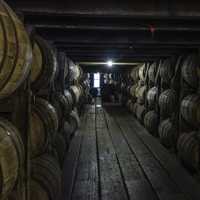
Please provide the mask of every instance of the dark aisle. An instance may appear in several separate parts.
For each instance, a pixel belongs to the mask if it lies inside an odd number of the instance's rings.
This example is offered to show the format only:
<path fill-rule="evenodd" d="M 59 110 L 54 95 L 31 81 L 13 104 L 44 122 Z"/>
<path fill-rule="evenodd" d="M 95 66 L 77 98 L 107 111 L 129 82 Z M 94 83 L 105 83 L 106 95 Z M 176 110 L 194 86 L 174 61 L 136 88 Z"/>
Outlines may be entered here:
<path fill-rule="evenodd" d="M 78 134 L 74 139 L 67 159 L 65 163 L 65 182 L 64 186 L 65 196 L 65 200 L 125 200 L 200 200 L 200 187 L 196 183 L 178 162 L 160 145 L 158 141 L 154 138 L 127 112 L 119 106 L 107 106 L 106 108 L 90 106 L 87 113 L 83 119 L 82 127 Z"/>

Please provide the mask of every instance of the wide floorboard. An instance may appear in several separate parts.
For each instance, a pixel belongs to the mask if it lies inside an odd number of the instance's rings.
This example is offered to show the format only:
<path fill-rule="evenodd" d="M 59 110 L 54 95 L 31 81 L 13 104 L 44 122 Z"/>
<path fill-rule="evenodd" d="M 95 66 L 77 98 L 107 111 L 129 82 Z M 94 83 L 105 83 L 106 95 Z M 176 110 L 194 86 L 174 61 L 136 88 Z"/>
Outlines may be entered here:
<path fill-rule="evenodd" d="M 96 106 L 88 106 L 87 111 L 82 120 L 82 125 L 77 135 L 73 140 L 65 162 L 64 171 L 64 200 L 200 200 L 200 186 L 168 151 L 152 136 L 145 129 L 133 116 L 124 109 L 119 106 L 108 106 L 102 107 L 98 105 Z"/>

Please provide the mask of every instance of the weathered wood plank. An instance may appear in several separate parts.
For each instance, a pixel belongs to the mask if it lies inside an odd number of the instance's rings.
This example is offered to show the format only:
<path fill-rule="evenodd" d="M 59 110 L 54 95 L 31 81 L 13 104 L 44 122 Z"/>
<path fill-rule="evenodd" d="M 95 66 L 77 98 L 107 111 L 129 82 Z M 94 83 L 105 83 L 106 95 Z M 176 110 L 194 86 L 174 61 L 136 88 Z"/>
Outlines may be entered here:
<path fill-rule="evenodd" d="M 134 127 L 140 130 L 141 131 L 137 131 L 138 136 L 140 137 L 142 141 L 146 144 L 152 153 L 156 158 L 162 165 L 164 169 L 166 169 L 168 173 L 170 176 L 183 192 L 189 196 L 190 196 L 190 199 L 195 200 L 199 200 L 200 198 L 200 186 L 195 180 L 181 165 L 177 160 L 175 157 L 171 156 L 167 150 L 154 138 L 148 133 L 146 129 L 139 124 L 133 117 L 129 117 L 129 126 L 133 129 Z"/>
<path fill-rule="evenodd" d="M 72 200 L 97 200 L 99 199 L 98 182 L 99 182 L 98 175 L 97 153 L 96 143 L 95 126 L 95 116 L 94 107 L 92 107 L 92 109 L 88 111 L 87 117 L 87 121 L 83 123 L 85 123 L 85 128 L 83 131 L 83 140 L 81 149 L 80 156 L 78 163 L 76 181 L 74 185 L 73 193 L 72 196 Z"/>
<path fill-rule="evenodd" d="M 97 108 L 97 112 L 96 121 L 97 124 L 96 129 L 98 138 L 99 159 L 101 187 L 101 199 L 104 200 L 128 200 L 128 197 L 122 180 L 122 176 L 120 170 L 116 156 L 116 153 L 113 146 L 110 138 L 109 135 L 107 126 L 106 126 L 103 112 L 101 108 Z"/>
<path fill-rule="evenodd" d="M 138 137 L 136 132 L 140 132 L 140 129 L 136 129 L 135 127 L 130 128 L 129 124 L 122 113 L 120 113 L 120 117 L 116 115 L 116 119 L 130 146 L 130 147 L 135 154 L 147 177 L 151 183 L 158 196 L 160 200 L 175 200 L 182 199 L 180 200 L 188 199 L 184 193 L 177 186 L 173 180 L 169 177 L 167 172 L 163 169 L 159 162 L 157 161 L 149 150 L 145 145 Z"/>
<path fill-rule="evenodd" d="M 130 199 L 133 200 L 154 200 L 158 199 L 151 185 L 146 178 L 144 173 L 139 164 L 135 156 L 131 151 L 128 145 L 121 132 L 121 130 L 117 125 L 113 118 L 106 113 L 105 112 L 106 115 L 107 123 L 109 130 L 110 135 L 112 139 L 113 143 L 123 174 L 128 191 Z"/>

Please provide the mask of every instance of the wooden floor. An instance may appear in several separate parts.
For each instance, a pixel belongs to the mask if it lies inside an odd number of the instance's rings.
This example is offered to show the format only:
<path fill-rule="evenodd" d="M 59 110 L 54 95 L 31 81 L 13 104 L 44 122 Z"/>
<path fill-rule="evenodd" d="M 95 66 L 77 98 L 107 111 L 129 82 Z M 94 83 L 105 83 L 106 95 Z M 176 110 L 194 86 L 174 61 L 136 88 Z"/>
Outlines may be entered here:
<path fill-rule="evenodd" d="M 64 171 L 64 200 L 200 200 L 200 187 L 179 163 L 176 159 L 172 156 L 160 145 L 158 141 L 149 134 L 139 123 L 135 118 L 119 106 L 108 106 L 104 108 L 97 106 L 91 106 L 87 108 L 87 113 L 82 120 L 82 126 L 79 132 L 72 142 L 65 164 Z"/>

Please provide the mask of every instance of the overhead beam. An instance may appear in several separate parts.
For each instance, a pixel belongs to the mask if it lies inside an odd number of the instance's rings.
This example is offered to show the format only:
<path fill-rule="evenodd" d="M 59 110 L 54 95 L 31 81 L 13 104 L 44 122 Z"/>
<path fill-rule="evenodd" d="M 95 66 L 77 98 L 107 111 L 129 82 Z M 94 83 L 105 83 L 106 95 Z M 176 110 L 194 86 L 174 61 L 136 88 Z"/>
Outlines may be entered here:
<path fill-rule="evenodd" d="M 134 0 L 136 1 L 129 0 L 125 1 L 121 1 L 109 0 L 111 1 L 103 0 L 99 1 L 91 0 L 83 0 L 85 1 L 77 0 L 66 0 L 68 1 L 60 0 L 59 2 L 51 0 L 47 1 L 19 0 L 21 1 L 6 0 L 9 4 L 25 13 L 33 13 L 31 14 L 43 13 L 65 15 L 73 14 L 78 15 L 88 15 L 93 16 L 91 15 L 111 16 L 136 17 L 140 16 L 153 17 L 161 18 L 159 17 L 171 17 L 175 18 L 184 17 L 189 17 L 194 18 L 200 16 L 200 5 L 198 1 L 194 0 L 179 0 L 173 1 L 169 0 L 163 1 L 147 0 L 149 1 L 143 0 Z"/>
<path fill-rule="evenodd" d="M 51 30 L 47 29 L 37 29 L 38 33 L 48 40 L 51 40 L 55 42 L 64 43 L 70 43 L 101 44 L 101 43 L 108 44 L 114 44 L 119 45 L 123 44 L 132 45 L 136 44 L 136 45 L 140 44 L 147 45 L 199 45 L 200 43 L 200 39 L 199 35 L 200 35 L 198 32 L 191 33 L 181 32 L 170 32 L 168 33 L 156 32 L 152 35 L 151 33 L 147 32 L 120 32 L 120 31 L 113 33 L 111 30 L 110 32 L 104 31 L 75 31 L 70 30 L 66 31 L 61 31 L 54 29 Z"/>
<path fill-rule="evenodd" d="M 150 31 L 151 26 L 157 31 L 186 31 L 191 32 L 195 31 L 199 32 L 200 30 L 199 25 L 200 19 L 170 19 L 166 18 L 156 19 L 146 18 L 145 16 L 140 18 L 130 18 L 116 17 L 110 18 L 112 17 L 96 16 L 91 17 L 83 16 L 77 16 L 71 15 L 73 16 L 57 15 L 49 15 L 44 13 L 35 15 L 29 14 L 25 14 L 25 22 L 33 25 L 38 28 L 43 29 L 41 28 L 68 30 L 90 30 L 125 31 Z"/>

